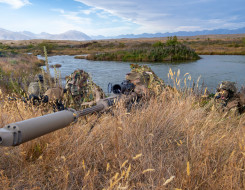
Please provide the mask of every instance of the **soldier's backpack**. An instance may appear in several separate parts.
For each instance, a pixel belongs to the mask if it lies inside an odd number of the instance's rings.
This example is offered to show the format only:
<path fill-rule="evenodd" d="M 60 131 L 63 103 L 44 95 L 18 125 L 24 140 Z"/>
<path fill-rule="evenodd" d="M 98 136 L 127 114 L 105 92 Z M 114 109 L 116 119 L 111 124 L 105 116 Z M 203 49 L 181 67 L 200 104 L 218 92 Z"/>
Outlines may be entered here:
<path fill-rule="evenodd" d="M 66 77 L 66 84 L 65 88 L 74 96 L 81 95 L 85 93 L 86 93 L 87 84 L 89 76 L 85 71 L 81 70 L 75 70 L 70 76 Z"/>
<path fill-rule="evenodd" d="M 31 94 L 37 96 L 37 97 L 40 96 L 40 87 L 39 82 L 31 82 L 28 88 L 28 94 L 31 95 Z"/>
<path fill-rule="evenodd" d="M 41 74 L 37 74 L 36 76 L 35 74 L 34 81 L 35 82 L 31 82 L 28 87 L 28 93 L 29 95 L 33 95 L 37 97 L 40 97 L 44 91 L 44 86 L 43 81 L 44 83 L 43 76 Z"/>

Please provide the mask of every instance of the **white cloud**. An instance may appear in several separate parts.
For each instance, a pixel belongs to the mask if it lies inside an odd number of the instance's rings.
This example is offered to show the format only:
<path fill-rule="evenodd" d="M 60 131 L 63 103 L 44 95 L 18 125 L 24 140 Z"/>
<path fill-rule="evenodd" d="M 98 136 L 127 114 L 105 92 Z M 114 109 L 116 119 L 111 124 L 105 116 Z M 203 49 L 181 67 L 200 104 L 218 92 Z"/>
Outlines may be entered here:
<path fill-rule="evenodd" d="M 110 36 L 124 34 L 135 34 L 165 32 L 190 31 L 219 29 L 217 28 L 232 29 L 245 27 L 245 0 L 231 0 L 233 1 L 223 0 L 221 4 L 219 0 L 167 0 L 123 0 L 119 1 L 111 0 L 73 0 L 81 3 L 80 5 L 77 3 L 66 5 L 69 2 L 58 4 L 59 0 L 55 0 L 56 4 L 52 3 L 48 4 L 41 3 L 29 8 L 37 8 L 37 11 L 32 11 L 30 16 L 28 9 L 23 13 L 1 9 L 2 16 L 0 19 L 1 27 L 8 29 L 21 30 L 29 30 L 35 32 L 46 30 L 45 32 L 58 33 L 64 32 L 68 30 L 78 30 L 84 32 L 89 35 L 100 35 Z M 31 4 L 32 0 L 0 0 L 0 3 L 5 3 L 16 9 L 20 8 L 26 5 Z"/>
<path fill-rule="evenodd" d="M 97 12 L 99 9 L 95 8 L 88 8 L 90 9 L 82 10 L 84 9 L 80 10 L 80 13 L 82 13 L 86 15 L 89 15 Z"/>
<path fill-rule="evenodd" d="M 232 0 L 235 2 L 233 3 L 227 0 L 223 0 L 222 4 L 220 4 L 220 0 L 170 0 L 172 1 L 164 0 L 125 0 L 121 1 L 109 0 L 73 0 L 96 8 L 101 9 L 113 15 L 141 26 L 135 32 L 141 31 L 148 32 L 174 32 L 179 30 L 192 31 L 206 29 L 226 28 L 230 29 L 234 28 L 238 25 L 243 25 L 245 6 L 244 0 Z M 237 8 L 241 9 L 239 13 L 237 13 Z M 234 17 L 234 13 L 239 15 Z"/>
<path fill-rule="evenodd" d="M 69 21 L 77 24 L 81 24 L 86 25 L 91 24 L 91 19 L 89 18 L 87 18 L 79 16 L 79 12 L 69 12 L 62 15 L 62 17 L 63 17 Z"/>
<path fill-rule="evenodd" d="M 10 5 L 12 8 L 17 9 L 18 9 L 26 5 L 32 4 L 28 1 L 30 0 L 0 0 L 0 3 L 4 3 Z"/>
<path fill-rule="evenodd" d="M 58 12 L 62 14 L 64 14 L 66 12 L 62 9 L 51 9 L 51 11 Z"/>

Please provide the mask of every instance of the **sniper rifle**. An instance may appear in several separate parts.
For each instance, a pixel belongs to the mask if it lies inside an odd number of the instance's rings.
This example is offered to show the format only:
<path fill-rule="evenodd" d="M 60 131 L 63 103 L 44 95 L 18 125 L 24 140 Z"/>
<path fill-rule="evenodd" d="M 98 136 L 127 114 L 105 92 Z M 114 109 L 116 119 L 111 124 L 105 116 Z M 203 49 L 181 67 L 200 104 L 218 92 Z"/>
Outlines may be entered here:
<path fill-rule="evenodd" d="M 72 123 L 77 121 L 78 118 L 92 113 L 99 112 L 103 111 L 117 102 L 123 98 L 127 102 L 132 100 L 136 98 L 136 93 L 133 92 L 135 86 L 128 81 L 125 81 L 120 84 L 116 84 L 112 86 L 111 90 L 114 94 L 114 95 L 104 99 L 102 99 L 94 106 L 79 111 L 69 108 L 65 110 L 41 116 L 22 121 L 17 122 L 9 124 L 0 129 L 0 146 L 16 146 L 28 141 L 32 140 L 36 138 L 68 126 Z"/>

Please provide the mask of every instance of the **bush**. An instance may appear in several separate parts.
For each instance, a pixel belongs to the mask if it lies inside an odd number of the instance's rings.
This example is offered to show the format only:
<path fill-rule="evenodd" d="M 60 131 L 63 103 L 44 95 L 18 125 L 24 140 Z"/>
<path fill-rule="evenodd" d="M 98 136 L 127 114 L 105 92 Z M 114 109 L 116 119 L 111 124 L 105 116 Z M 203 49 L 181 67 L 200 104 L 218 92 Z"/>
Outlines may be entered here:
<path fill-rule="evenodd" d="M 59 46 L 56 44 L 55 44 L 48 42 L 43 42 L 37 45 L 37 49 L 41 51 L 42 53 L 43 51 L 44 45 L 46 47 L 47 53 L 51 53 L 52 51 L 53 50 Z"/>
<path fill-rule="evenodd" d="M 244 38 L 243 36 L 242 41 L 245 46 L 245 37 Z"/>
<path fill-rule="evenodd" d="M 165 45 L 168 46 L 174 46 L 181 43 L 178 42 L 177 36 L 172 36 L 174 37 L 168 37 L 168 40 L 167 40 Z"/>
<path fill-rule="evenodd" d="M 160 41 L 156 42 L 151 46 L 156 47 L 163 47 L 164 44 Z"/>
<path fill-rule="evenodd" d="M 168 41 L 164 44 L 160 41 L 156 43 L 149 47 L 144 47 L 138 46 L 138 48 L 133 48 L 126 50 L 114 52 L 110 52 L 99 54 L 92 54 L 94 55 L 86 58 L 88 59 L 96 60 L 119 61 L 131 61 L 140 62 L 144 61 L 153 62 L 172 61 L 191 60 L 196 60 L 200 58 L 195 52 L 195 51 L 182 44 L 177 41 L 177 37 L 169 37 Z"/>

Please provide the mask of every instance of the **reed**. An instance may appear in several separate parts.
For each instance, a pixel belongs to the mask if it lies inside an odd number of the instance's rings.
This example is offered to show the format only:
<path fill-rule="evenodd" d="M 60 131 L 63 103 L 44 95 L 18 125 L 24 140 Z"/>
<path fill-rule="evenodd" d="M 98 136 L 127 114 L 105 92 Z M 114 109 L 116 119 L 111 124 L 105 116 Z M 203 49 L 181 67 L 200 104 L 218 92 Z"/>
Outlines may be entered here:
<path fill-rule="evenodd" d="M 160 95 L 149 100 L 132 106 L 131 113 L 126 110 L 122 103 L 118 103 L 110 112 L 105 112 L 98 118 L 97 114 L 80 119 L 71 126 L 14 148 L 0 148 L 0 189 L 7 189 L 244 189 L 245 183 L 244 165 L 245 161 L 245 138 L 245 115 L 235 116 L 217 112 L 200 104 L 201 98 L 193 93 L 179 92 L 177 79 L 176 90 L 168 88 Z M 25 104 L 20 101 L 10 102 L 5 99 L 7 95 L 0 92 L 0 116 L 1 126 L 17 121 L 45 114 L 42 108 Z M 169 79 L 176 81 L 176 77 L 181 75 L 172 71 Z M 89 133 L 92 123 L 95 127 Z M 187 73 L 184 78 L 191 79 Z M 189 88 L 188 92 L 194 91 Z"/>

